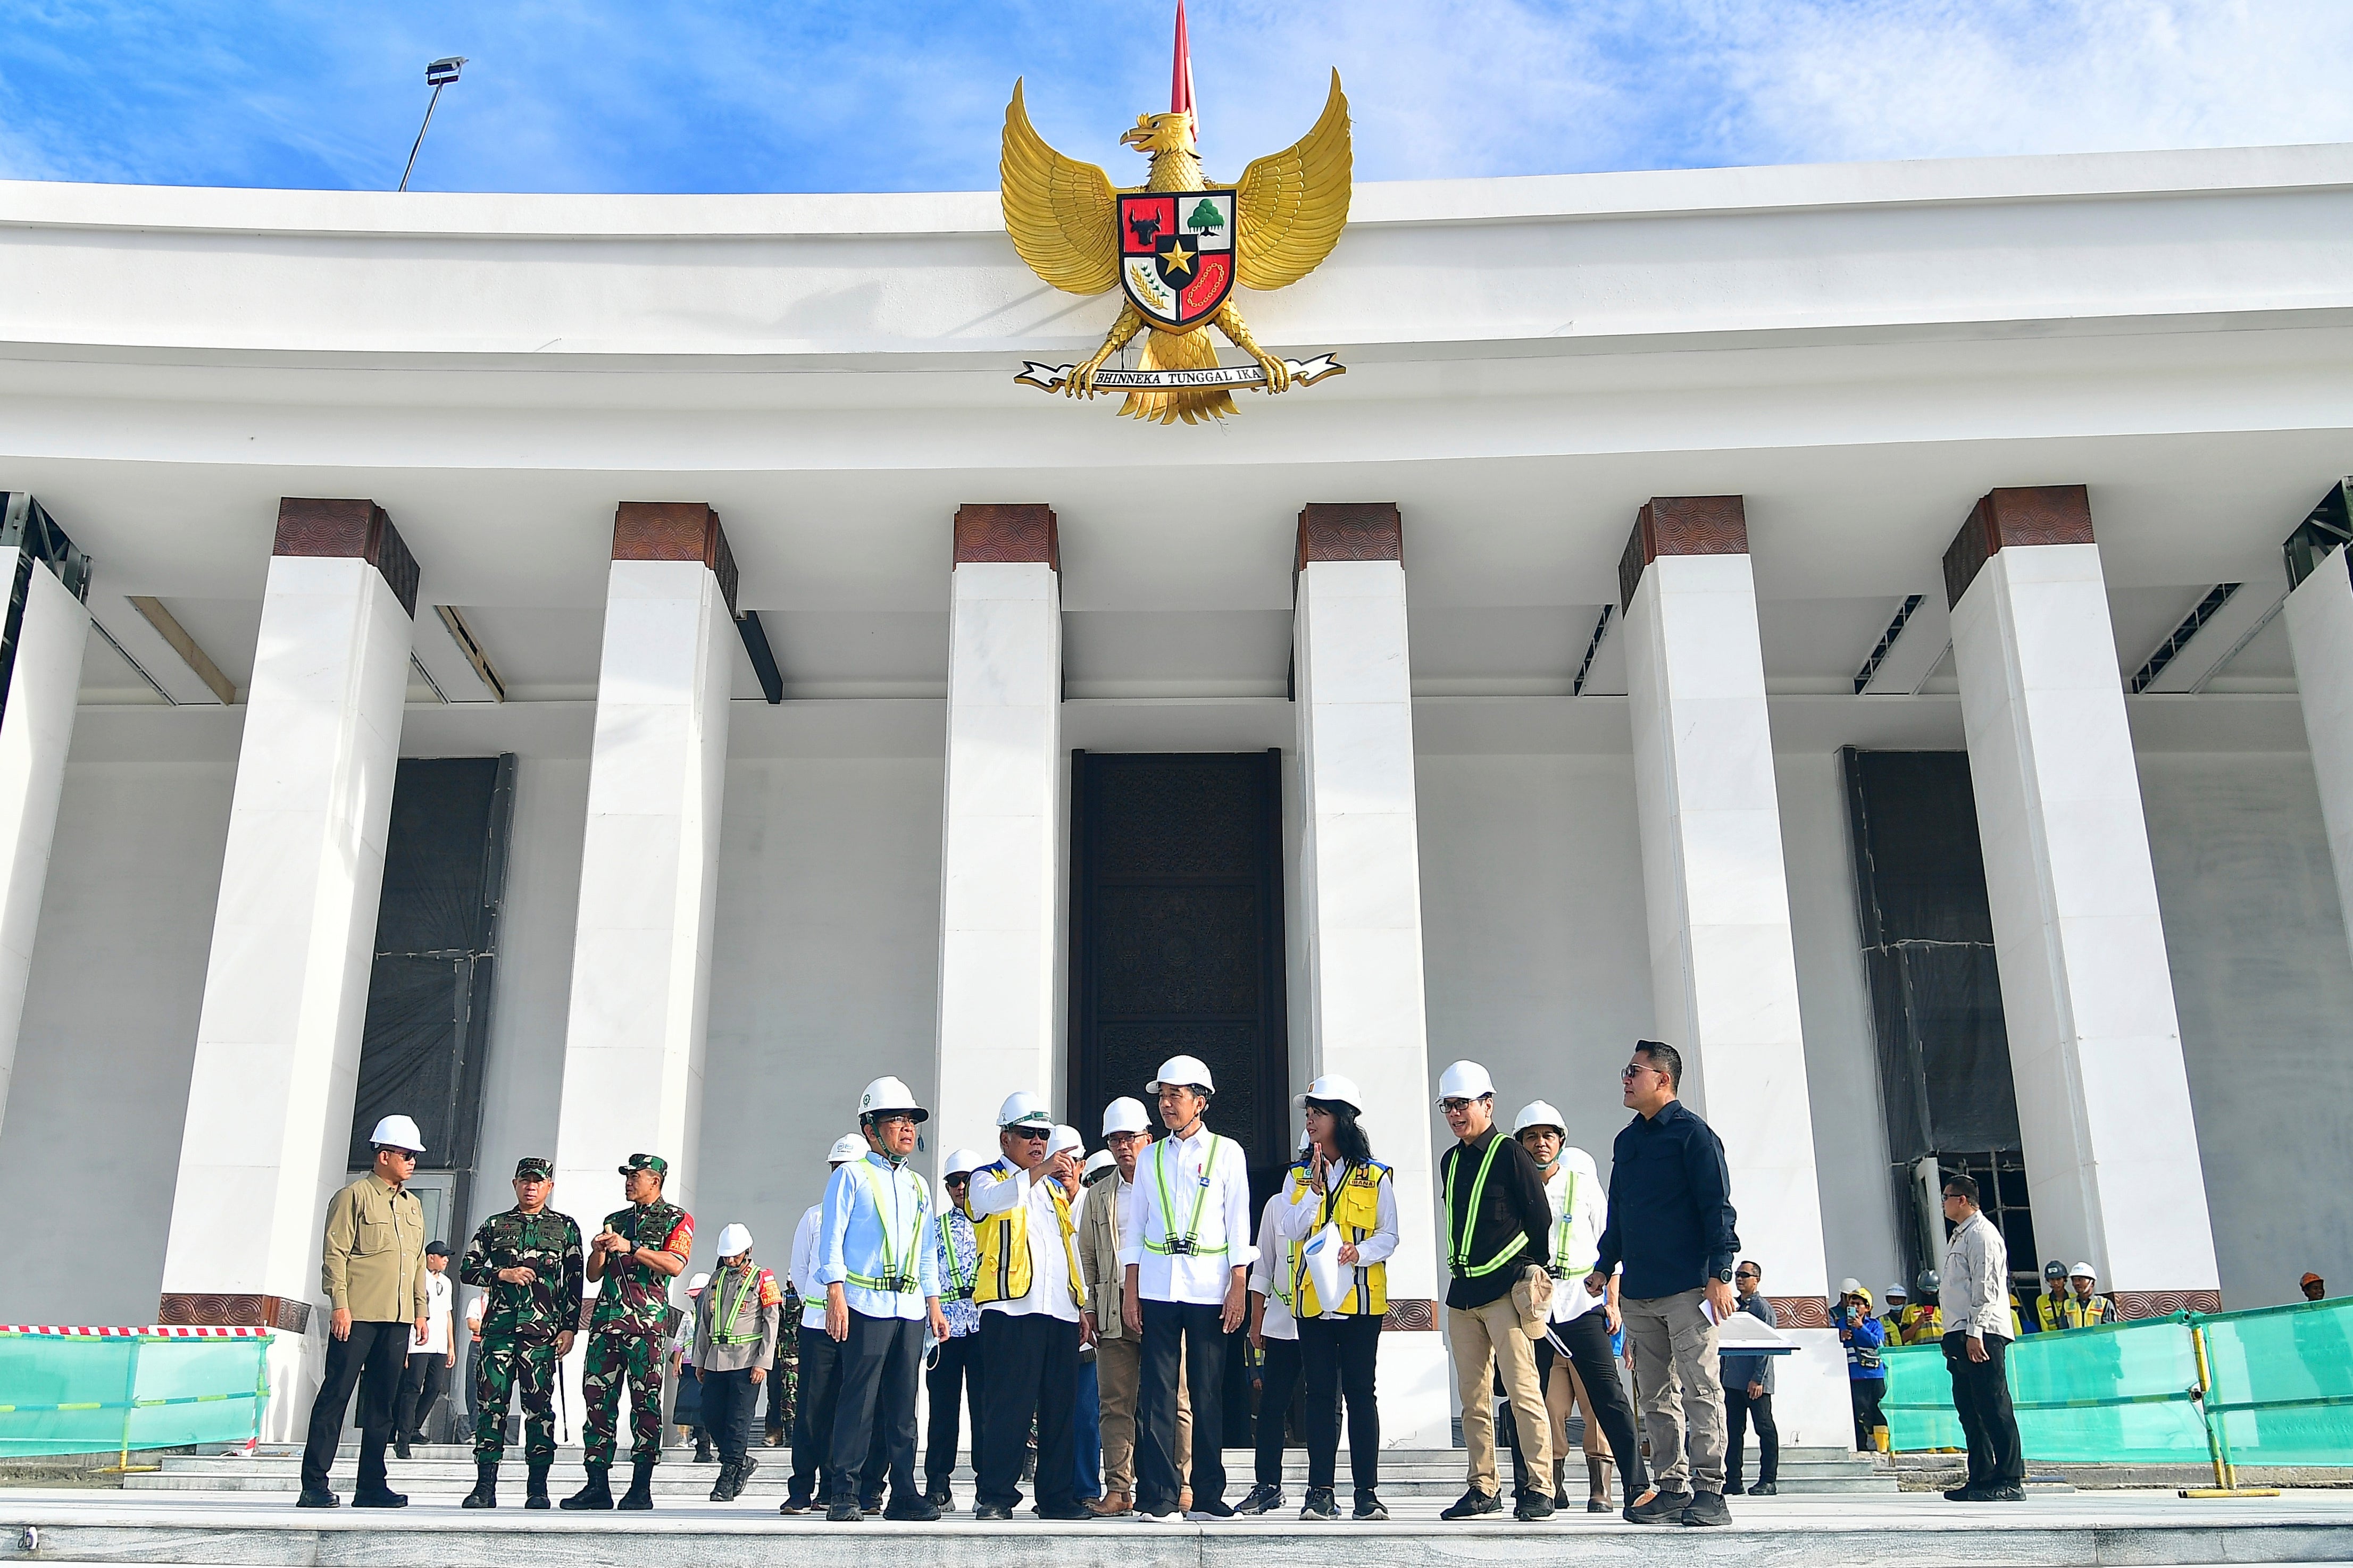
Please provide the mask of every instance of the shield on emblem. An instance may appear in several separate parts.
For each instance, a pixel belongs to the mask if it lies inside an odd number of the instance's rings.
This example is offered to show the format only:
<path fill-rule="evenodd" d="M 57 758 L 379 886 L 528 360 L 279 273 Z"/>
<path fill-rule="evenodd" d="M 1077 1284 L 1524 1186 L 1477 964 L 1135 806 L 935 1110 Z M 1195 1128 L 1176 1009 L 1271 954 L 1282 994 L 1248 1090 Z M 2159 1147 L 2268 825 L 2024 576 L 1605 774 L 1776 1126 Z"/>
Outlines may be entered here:
<path fill-rule="evenodd" d="M 1233 284 L 1235 193 L 1231 188 L 1187 192 L 1130 193 L 1118 195 L 1122 286 L 1126 295 L 1154 327 L 1184 331 L 1211 317 L 1224 302 Z"/>

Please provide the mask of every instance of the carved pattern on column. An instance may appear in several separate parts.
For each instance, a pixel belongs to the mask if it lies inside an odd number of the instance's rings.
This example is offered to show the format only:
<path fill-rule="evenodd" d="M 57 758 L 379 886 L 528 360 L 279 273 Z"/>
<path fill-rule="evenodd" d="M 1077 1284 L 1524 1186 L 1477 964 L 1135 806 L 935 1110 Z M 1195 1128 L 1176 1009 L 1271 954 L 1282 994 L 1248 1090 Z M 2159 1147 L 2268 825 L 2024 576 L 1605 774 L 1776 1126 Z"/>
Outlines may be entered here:
<path fill-rule="evenodd" d="M 1827 1329 L 1831 1326 L 1829 1303 L 1824 1298 L 1768 1296 L 1767 1300 L 1775 1311 L 1778 1328 Z"/>
<path fill-rule="evenodd" d="M 368 500 L 281 498 L 272 554 L 278 556 L 359 558 L 376 567 L 412 620 L 415 615 L 419 574 L 417 563 L 384 509 Z"/>
<path fill-rule="evenodd" d="M 157 1321 L 163 1325 L 217 1327 L 229 1326 L 258 1327 L 298 1333 L 306 1331 L 311 1310 L 310 1303 L 270 1295 L 230 1294 L 166 1293 L 160 1298 Z M 322 551 L 294 553 L 328 553 Z"/>
<path fill-rule="evenodd" d="M 1434 1331 L 1438 1329 L 1437 1302 L 1429 1299 L 1394 1298 L 1388 1301 L 1382 1327 L 1384 1332 L 1407 1331 Z"/>
<path fill-rule="evenodd" d="M 731 616 L 737 616 L 738 571 L 718 513 L 705 502 L 637 502 L 624 501 L 617 509 L 611 559 L 617 561 L 700 561 L 714 573 Z"/>
<path fill-rule="evenodd" d="M 2166 1317 L 2183 1310 L 2203 1313 L 2220 1313 L 2223 1309 L 2220 1290 L 2194 1290 L 2119 1291 L 2110 1293 L 2121 1321 L 2130 1321 Z"/>
<path fill-rule="evenodd" d="M 1357 503 L 1308 503 L 1298 516 L 1294 572 L 1313 562 L 1398 561 L 1402 559 L 1401 511 L 1395 502 L 1361 502 Z"/>
<path fill-rule="evenodd" d="M 2075 485 L 1995 489 L 1980 499 L 1956 535 L 1942 560 L 1949 608 L 1956 605 L 1988 560 L 2003 546 L 2094 542 L 2086 486 Z"/>
<path fill-rule="evenodd" d="M 1744 498 L 1738 495 L 1696 497 L 1654 497 L 1641 508 L 1620 563 L 1620 612 L 1630 609 L 1642 573 L 1650 563 L 1662 556 L 1748 553 Z"/>
<path fill-rule="evenodd" d="M 1059 572 L 1059 547 L 1056 513 L 1043 503 L 965 503 L 958 507 L 954 522 L 953 563 L 1044 563 Z"/>

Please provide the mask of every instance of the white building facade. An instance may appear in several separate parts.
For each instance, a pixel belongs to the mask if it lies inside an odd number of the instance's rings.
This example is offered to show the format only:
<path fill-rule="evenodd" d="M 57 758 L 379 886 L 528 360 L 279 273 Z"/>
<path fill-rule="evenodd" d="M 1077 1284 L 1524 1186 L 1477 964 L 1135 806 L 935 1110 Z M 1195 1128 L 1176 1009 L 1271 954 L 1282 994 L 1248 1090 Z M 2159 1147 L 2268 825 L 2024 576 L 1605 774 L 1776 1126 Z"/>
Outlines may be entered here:
<path fill-rule="evenodd" d="M 595 1228 L 633 1151 L 664 1154 L 704 1234 L 744 1221 L 774 1265 L 868 1079 L 903 1076 L 938 1108 L 922 1159 L 987 1140 L 988 1108 L 1028 1087 L 1084 1130 L 1176 1048 L 1219 1064 L 1218 1126 L 1271 1170 L 1298 1129 L 1288 1098 L 1321 1071 L 1354 1075 L 1405 1203 L 1383 1373 L 1392 1441 L 1445 1443 L 1433 1079 L 1457 1057 L 1487 1064 L 1504 1104 L 1550 1099 L 1606 1172 L 1630 1043 L 1669 1039 L 1729 1156 L 1741 1234 L 1815 1373 L 1784 1380 L 1792 1441 L 1839 1442 L 1849 1421 L 1821 1299 L 1838 1277 L 1908 1280 L 1924 1260 L 1934 1171 L 1978 1170 L 2018 1245 L 2094 1267 L 2132 1311 L 2288 1300 L 2303 1269 L 2344 1275 L 2353 1002 L 2353 595 L 2343 483 L 2353 447 L 2353 147 L 1363 185 L 1335 255 L 1301 285 L 1246 301 L 1262 343 L 1349 368 L 1208 427 L 1148 427 L 1014 384 L 1014 371 L 1092 349 L 1113 310 L 1042 289 L 1003 238 L 995 195 L 700 197 L 408 195 L 0 184 L 0 474 L 18 567 L 0 740 L 0 1183 L 30 1199 L 0 1311 L 17 1322 L 267 1322 L 293 1377 L 324 1331 L 314 1254 L 321 1199 L 348 1176 L 355 1114 L 424 1105 L 435 1225 L 459 1244 L 525 1153 L 558 1161 L 556 1205 Z M 482 759 L 462 809 L 422 759 Z"/>

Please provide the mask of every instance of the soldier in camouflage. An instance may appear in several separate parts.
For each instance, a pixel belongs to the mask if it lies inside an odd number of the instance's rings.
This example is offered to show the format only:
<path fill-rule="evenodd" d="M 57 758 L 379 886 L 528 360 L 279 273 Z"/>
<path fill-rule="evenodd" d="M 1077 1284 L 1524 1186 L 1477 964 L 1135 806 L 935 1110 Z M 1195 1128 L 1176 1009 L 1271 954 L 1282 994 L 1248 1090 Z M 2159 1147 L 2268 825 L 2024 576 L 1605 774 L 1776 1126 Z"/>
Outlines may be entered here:
<path fill-rule="evenodd" d="M 518 1162 L 513 1181 L 516 1206 L 485 1219 L 468 1247 L 459 1271 L 462 1281 L 487 1292 L 475 1361 L 477 1484 L 462 1503 L 468 1509 L 494 1508 L 510 1402 L 519 1389 L 526 1425 L 527 1509 L 549 1508 L 546 1481 L 556 1450 L 552 1399 L 560 1362 L 570 1351 L 584 1294 L 584 1247 L 576 1222 L 546 1207 L 553 1189 L 552 1163 L 542 1157 L 527 1157 Z"/>
<path fill-rule="evenodd" d="M 599 1233 L 589 1241 L 586 1269 L 589 1281 L 606 1280 L 591 1317 L 583 1380 L 584 1444 L 587 1485 L 560 1506 L 568 1510 L 615 1508 L 608 1476 L 617 1448 L 617 1428 L 624 1386 L 632 1404 L 633 1482 L 617 1506 L 627 1510 L 651 1509 L 650 1481 L 660 1453 L 663 1349 L 677 1316 L 670 1301 L 670 1281 L 683 1271 L 692 1246 L 693 1218 L 661 1197 L 668 1163 L 657 1155 L 634 1152 L 619 1169 L 630 1206 L 607 1215 Z"/>

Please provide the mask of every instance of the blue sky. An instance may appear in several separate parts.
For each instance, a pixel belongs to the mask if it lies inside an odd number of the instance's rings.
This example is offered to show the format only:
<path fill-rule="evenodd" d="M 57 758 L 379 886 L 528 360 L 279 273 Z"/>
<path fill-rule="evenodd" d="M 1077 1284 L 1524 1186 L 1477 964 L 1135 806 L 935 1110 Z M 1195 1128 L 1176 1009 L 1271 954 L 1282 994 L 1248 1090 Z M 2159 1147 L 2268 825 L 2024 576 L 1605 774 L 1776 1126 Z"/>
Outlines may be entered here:
<path fill-rule="evenodd" d="M 439 53 L 470 57 L 464 79 L 442 97 L 412 188 L 485 191 L 809 191 L 992 188 L 1002 110 L 1015 76 L 1027 75 L 1032 114 L 1058 147 L 1133 178 L 1114 136 L 1139 110 L 1166 109 L 1172 0 L 683 4 L 670 0 L 512 0 L 501 4 L 360 0 L 0 0 L 0 177 L 196 184 L 391 188 L 425 107 L 422 65 Z M 1356 123 L 1359 179 L 1446 177 L 1630 168 L 2352 140 L 2353 0 L 1188 0 L 1206 159 L 1218 176 L 1294 139 L 1314 119 L 1330 67 L 1343 71 Z"/>

